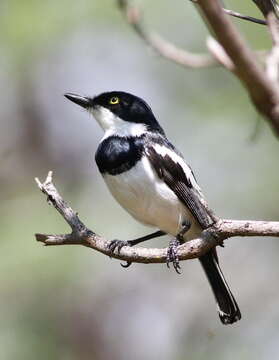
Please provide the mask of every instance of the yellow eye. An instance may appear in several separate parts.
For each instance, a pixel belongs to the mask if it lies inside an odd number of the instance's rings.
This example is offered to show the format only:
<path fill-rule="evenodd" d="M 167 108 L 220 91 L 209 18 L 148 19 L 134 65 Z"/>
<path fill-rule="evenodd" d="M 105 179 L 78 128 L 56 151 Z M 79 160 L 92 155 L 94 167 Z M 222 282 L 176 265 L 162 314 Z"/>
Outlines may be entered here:
<path fill-rule="evenodd" d="M 119 103 L 119 98 L 117 97 L 112 97 L 109 102 L 110 104 L 114 105 Z"/>

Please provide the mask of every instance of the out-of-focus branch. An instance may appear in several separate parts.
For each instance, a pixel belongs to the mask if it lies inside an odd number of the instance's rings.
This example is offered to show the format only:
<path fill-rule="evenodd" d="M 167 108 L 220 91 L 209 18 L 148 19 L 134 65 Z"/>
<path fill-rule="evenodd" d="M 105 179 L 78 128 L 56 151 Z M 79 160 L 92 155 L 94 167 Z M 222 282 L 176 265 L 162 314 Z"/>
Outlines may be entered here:
<path fill-rule="evenodd" d="M 151 33 L 147 30 L 143 24 L 142 15 L 140 9 L 134 4 L 130 4 L 128 0 L 117 0 L 119 7 L 128 23 L 132 26 L 136 33 L 158 54 L 166 59 L 176 63 L 184 67 L 197 68 L 210 67 L 219 65 L 217 61 L 209 54 L 196 54 L 187 51 L 176 46 L 155 33 Z"/>
<path fill-rule="evenodd" d="M 72 232 L 68 234 L 57 235 L 39 234 L 35 234 L 37 241 L 41 242 L 48 246 L 53 245 L 82 245 L 91 248 L 111 257 L 130 262 L 147 263 L 162 263 L 166 262 L 167 249 L 145 248 L 137 247 L 133 248 L 126 246 L 121 249 L 120 253 L 111 253 L 108 247 L 110 242 L 86 227 L 86 226 L 79 218 L 77 214 L 63 199 L 58 192 L 52 181 L 52 172 L 49 172 L 46 180 L 42 184 L 37 178 L 36 181 L 41 191 L 46 195 L 48 200 L 62 216 L 71 228 Z M 279 237 L 279 222 L 232 220 L 224 220 L 218 219 L 214 216 L 217 221 L 214 226 L 204 232 L 202 237 L 185 243 L 179 247 L 178 252 L 179 259 L 182 260 L 197 258 L 204 254 L 211 248 L 220 244 L 227 238 L 238 236 L 274 236 Z"/>
<path fill-rule="evenodd" d="M 235 67 L 233 63 L 223 48 L 218 41 L 216 41 L 213 37 L 209 36 L 207 39 L 206 44 L 208 49 L 217 60 L 220 63 L 227 69 L 232 72 L 236 71 L 235 70 Z"/>
<path fill-rule="evenodd" d="M 263 114 L 272 126 L 276 134 L 279 135 L 279 90 L 277 85 L 269 79 L 263 69 L 258 63 L 253 53 L 247 45 L 242 37 L 233 24 L 223 11 L 219 0 L 199 0 L 198 4 L 204 16 L 214 33 L 216 37 L 233 64 L 234 68 L 234 72 L 245 86 L 254 104 L 259 112 Z"/>

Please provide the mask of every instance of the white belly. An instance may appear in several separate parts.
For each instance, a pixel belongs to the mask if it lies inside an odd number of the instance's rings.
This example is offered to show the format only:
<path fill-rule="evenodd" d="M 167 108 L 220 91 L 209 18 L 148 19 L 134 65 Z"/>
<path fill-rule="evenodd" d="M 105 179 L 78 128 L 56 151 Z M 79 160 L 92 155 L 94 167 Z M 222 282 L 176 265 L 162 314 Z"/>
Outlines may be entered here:
<path fill-rule="evenodd" d="M 201 232 L 201 228 L 186 207 L 180 201 L 174 193 L 156 174 L 153 170 L 147 158 L 143 157 L 132 169 L 116 176 L 105 174 L 104 179 L 111 193 L 121 206 L 126 210 L 136 219 L 142 223 L 153 226 L 165 232 L 176 236 L 181 229 L 182 223 L 186 220 L 190 220 L 192 225 L 186 236 L 187 240 L 197 237 Z"/>

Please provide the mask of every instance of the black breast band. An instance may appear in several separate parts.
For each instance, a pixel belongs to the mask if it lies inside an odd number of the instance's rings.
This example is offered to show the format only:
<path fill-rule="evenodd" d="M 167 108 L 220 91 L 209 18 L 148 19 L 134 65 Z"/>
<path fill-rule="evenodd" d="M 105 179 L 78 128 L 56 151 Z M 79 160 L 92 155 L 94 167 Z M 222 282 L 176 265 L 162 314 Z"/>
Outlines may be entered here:
<path fill-rule="evenodd" d="M 95 160 L 99 169 L 99 171 L 103 174 L 107 173 L 111 175 L 115 175 L 120 174 L 130 169 L 141 159 L 143 151 L 144 145 L 144 137 L 121 137 L 114 135 L 116 136 L 111 136 L 103 140 L 100 144 L 96 152 L 95 156 Z"/>

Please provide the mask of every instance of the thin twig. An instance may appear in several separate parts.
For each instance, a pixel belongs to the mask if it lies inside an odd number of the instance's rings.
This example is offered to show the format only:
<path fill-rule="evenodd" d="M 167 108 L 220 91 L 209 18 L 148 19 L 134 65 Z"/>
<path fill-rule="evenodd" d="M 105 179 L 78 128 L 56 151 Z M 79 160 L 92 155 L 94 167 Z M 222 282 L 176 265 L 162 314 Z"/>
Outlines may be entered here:
<path fill-rule="evenodd" d="M 120 253 L 111 253 L 108 247 L 110 241 L 98 235 L 94 232 L 86 227 L 79 218 L 77 214 L 63 199 L 58 192 L 52 181 L 52 172 L 49 173 L 44 183 L 42 183 L 37 178 L 36 181 L 40 189 L 47 197 L 48 202 L 52 204 L 70 226 L 73 231 L 69 234 L 56 235 L 50 234 L 35 234 L 37 240 L 47 246 L 62 245 L 82 245 L 91 248 L 111 257 L 125 261 L 143 263 L 164 263 L 166 260 L 167 249 L 133 247 L 133 248 L 126 246 L 121 249 Z M 204 254 L 213 247 L 221 244 L 223 240 L 231 237 L 240 236 L 274 236 L 279 237 L 279 222 L 232 220 L 224 219 L 226 220 L 218 220 L 213 227 L 203 232 L 201 238 L 195 239 L 187 242 L 179 247 L 178 251 L 179 259 L 182 260 L 197 258 Z"/>
<path fill-rule="evenodd" d="M 221 9 L 227 14 L 231 16 L 255 23 L 263 25 L 267 25 L 267 22 L 264 20 L 255 18 L 250 16 L 244 15 L 235 11 L 224 8 Z M 190 1 L 195 3 L 198 4 L 199 2 L 199 0 L 190 0 Z"/>
<path fill-rule="evenodd" d="M 259 19 L 249 16 L 241 14 L 232 10 L 227 9 L 223 8 L 223 11 L 227 14 L 234 17 L 239 18 L 243 20 L 246 20 L 255 23 L 263 25 L 267 25 L 267 22 L 265 20 Z"/>

